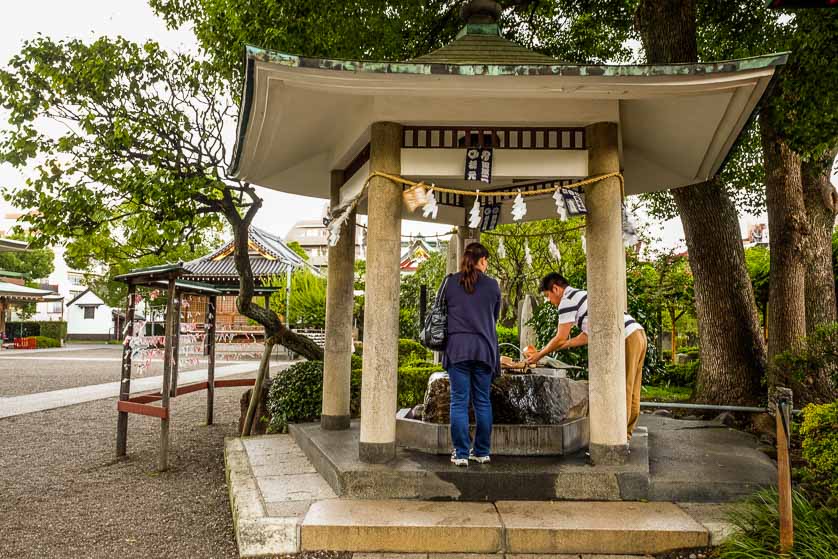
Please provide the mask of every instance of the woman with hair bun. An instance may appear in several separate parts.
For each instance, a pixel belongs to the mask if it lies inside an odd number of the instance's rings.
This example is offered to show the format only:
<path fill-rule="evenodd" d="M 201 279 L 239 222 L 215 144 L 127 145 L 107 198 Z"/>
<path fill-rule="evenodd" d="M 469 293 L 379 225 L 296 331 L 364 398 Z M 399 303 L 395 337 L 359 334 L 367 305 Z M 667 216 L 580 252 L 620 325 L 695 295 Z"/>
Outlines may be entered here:
<path fill-rule="evenodd" d="M 481 243 L 473 243 L 466 247 L 461 262 L 460 272 L 452 276 L 445 289 L 445 300 L 447 304 L 447 317 L 448 336 L 442 364 L 448 373 L 450 381 L 450 420 L 452 440 L 455 448 L 450 461 L 457 466 L 468 466 L 469 460 L 482 464 L 489 463 L 492 426 L 492 410 L 490 398 L 490 389 L 492 378 L 501 371 L 496 326 L 500 310 L 501 294 L 497 281 L 485 274 L 488 267 L 488 251 Z M 472 447 L 469 431 L 469 402 L 475 408 L 476 432 Z"/>

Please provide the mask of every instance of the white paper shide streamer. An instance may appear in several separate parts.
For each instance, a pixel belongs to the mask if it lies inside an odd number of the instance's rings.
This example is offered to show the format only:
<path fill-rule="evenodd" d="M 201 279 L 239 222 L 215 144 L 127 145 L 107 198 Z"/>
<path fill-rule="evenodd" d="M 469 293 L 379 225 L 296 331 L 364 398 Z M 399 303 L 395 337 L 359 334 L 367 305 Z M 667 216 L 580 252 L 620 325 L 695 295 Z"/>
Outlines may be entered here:
<path fill-rule="evenodd" d="M 548 248 L 549 252 L 555 259 L 559 264 L 561 261 L 561 255 L 558 247 L 554 241 L 555 240 L 551 237 L 549 241 Z"/>
<path fill-rule="evenodd" d="M 351 214 L 366 194 L 369 187 L 369 181 L 367 181 L 361 190 L 350 199 L 343 203 L 333 211 L 329 210 L 328 219 L 324 221 L 327 231 L 327 242 L 330 247 L 334 247 L 339 241 L 342 227 L 346 222 Z"/>
<path fill-rule="evenodd" d="M 348 218 L 351 212 L 347 210 L 339 214 L 337 217 L 330 221 L 327 227 L 328 245 L 333 248 L 338 243 L 340 238 L 341 228 Z"/>
<path fill-rule="evenodd" d="M 563 194 L 561 188 L 557 188 L 553 195 L 553 198 L 556 204 L 557 211 L 559 215 L 561 221 L 568 221 L 568 213 Z"/>
<path fill-rule="evenodd" d="M 426 218 L 431 217 L 429 218 L 435 219 L 437 218 L 438 208 L 437 202 L 435 196 L 433 186 L 427 194 L 427 199 L 425 204 L 423 207 L 423 216 Z"/>
<path fill-rule="evenodd" d="M 479 197 L 477 197 L 471 210 L 469 216 L 469 228 L 475 229 L 480 226 L 481 216 Z M 479 195 L 479 190 L 477 192 Z"/>
<path fill-rule="evenodd" d="M 581 238 L 581 245 L 583 252 L 583 253 L 587 254 L 586 245 L 586 239 L 584 235 L 582 235 Z"/>
<path fill-rule="evenodd" d="M 634 224 L 631 216 L 624 205 L 622 208 L 622 233 L 623 241 L 625 246 L 633 246 L 637 244 L 639 240 L 635 224 Z"/>
<path fill-rule="evenodd" d="M 525 260 L 528 267 L 532 267 L 533 261 L 532 254 L 529 245 L 528 240 L 525 239 L 525 247 L 524 245 L 525 253 Z"/>
<path fill-rule="evenodd" d="M 499 242 L 497 250 L 497 256 L 502 259 L 506 259 L 506 251 L 504 243 L 502 236 L 499 241 Z"/>
<path fill-rule="evenodd" d="M 520 190 L 513 202 L 511 213 L 514 221 L 521 221 L 527 212 L 527 208 Z"/>

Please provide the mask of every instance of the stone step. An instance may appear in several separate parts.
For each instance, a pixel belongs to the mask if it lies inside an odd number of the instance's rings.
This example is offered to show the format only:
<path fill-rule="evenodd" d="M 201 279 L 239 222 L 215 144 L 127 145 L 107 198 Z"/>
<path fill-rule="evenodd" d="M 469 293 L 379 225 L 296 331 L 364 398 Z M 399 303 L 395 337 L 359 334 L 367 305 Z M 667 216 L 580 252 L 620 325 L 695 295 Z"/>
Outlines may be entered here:
<path fill-rule="evenodd" d="M 673 503 L 609 502 L 545 502 L 503 501 L 495 503 L 414 501 L 408 500 L 338 500 L 314 502 L 302 521 L 300 534 L 302 551 L 320 550 L 379 553 L 562 554 L 620 554 L 637 555 L 661 553 L 672 550 L 707 546 L 711 542 L 708 530 Z"/>

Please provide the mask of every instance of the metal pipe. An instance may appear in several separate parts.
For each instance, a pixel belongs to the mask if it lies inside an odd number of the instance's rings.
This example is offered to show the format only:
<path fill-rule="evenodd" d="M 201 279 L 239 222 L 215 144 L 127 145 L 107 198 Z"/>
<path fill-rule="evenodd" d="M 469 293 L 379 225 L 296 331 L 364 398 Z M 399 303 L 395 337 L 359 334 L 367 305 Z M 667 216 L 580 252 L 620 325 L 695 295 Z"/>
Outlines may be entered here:
<path fill-rule="evenodd" d="M 724 405 L 697 404 L 683 403 L 653 402 L 644 402 L 640 404 L 642 408 L 663 408 L 699 410 L 720 411 L 745 412 L 752 413 L 765 413 L 769 411 L 768 408 L 758 407 Z M 796 415 L 803 412 L 800 410 L 793 410 L 792 413 Z"/>

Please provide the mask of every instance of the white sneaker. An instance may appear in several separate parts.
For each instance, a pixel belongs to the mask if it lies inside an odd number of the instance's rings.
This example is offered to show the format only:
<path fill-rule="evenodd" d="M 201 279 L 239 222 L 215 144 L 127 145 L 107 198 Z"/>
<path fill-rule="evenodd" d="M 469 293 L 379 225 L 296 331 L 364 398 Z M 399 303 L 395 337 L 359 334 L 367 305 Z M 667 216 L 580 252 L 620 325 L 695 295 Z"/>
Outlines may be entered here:
<path fill-rule="evenodd" d="M 483 456 L 477 456 L 471 452 L 468 459 L 471 461 L 477 462 L 479 464 L 486 464 L 490 463 L 491 460 L 489 455 Z"/>
<path fill-rule="evenodd" d="M 469 463 L 468 464 L 468 459 L 464 458 L 456 458 L 456 451 L 454 451 L 451 456 L 450 460 L 452 464 L 458 467 L 468 467 Z"/>

